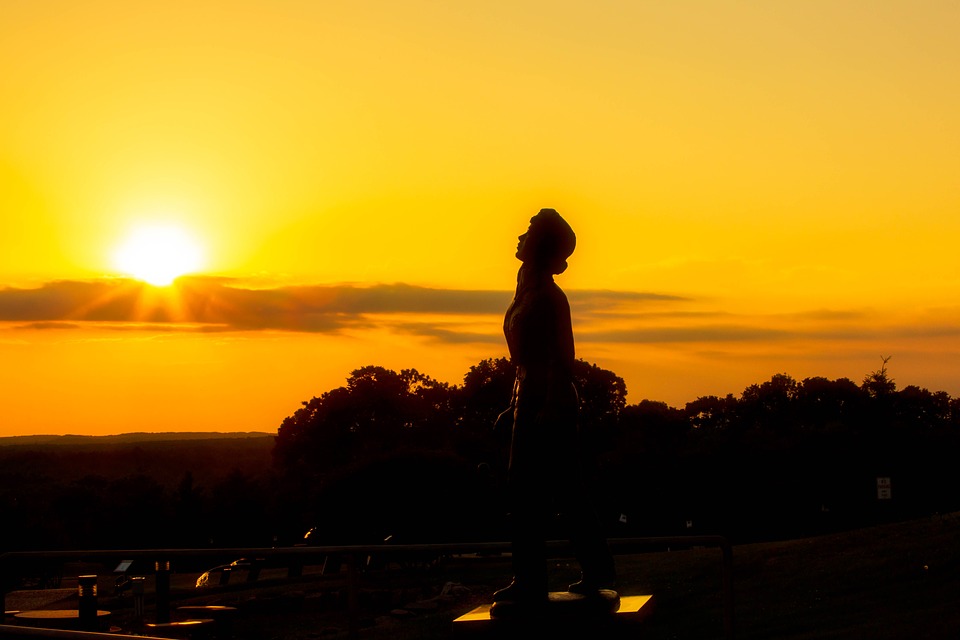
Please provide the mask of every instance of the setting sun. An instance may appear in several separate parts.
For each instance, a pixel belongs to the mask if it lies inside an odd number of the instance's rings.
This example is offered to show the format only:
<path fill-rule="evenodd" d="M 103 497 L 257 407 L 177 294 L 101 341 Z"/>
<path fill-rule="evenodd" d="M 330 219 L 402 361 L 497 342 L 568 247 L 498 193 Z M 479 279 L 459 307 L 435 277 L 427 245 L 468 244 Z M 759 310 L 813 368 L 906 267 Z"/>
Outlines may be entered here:
<path fill-rule="evenodd" d="M 123 273 L 156 286 L 165 286 L 171 284 L 176 277 L 197 271 L 202 265 L 202 253 L 198 244 L 186 231 L 177 226 L 141 226 L 128 236 L 114 254 L 114 265 Z"/>

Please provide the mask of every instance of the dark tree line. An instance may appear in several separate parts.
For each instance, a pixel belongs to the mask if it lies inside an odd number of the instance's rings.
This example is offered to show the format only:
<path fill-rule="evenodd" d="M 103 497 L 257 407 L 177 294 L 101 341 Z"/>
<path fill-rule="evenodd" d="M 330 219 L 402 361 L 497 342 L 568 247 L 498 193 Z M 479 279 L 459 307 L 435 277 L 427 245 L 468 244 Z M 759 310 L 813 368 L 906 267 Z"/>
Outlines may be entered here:
<path fill-rule="evenodd" d="M 860 386 L 848 379 L 807 378 L 799 382 L 782 373 L 745 389 L 740 397 L 702 397 L 679 409 L 645 401 L 627 408 L 621 416 L 619 432 L 624 441 L 611 465 L 621 483 L 632 482 L 648 495 L 631 507 L 642 528 L 666 531 L 686 528 L 688 520 L 696 531 L 718 531 L 742 539 L 803 535 L 960 508 L 960 482 L 950 470 L 960 441 L 960 402 L 946 394 L 910 386 L 898 391 L 884 368 L 867 375 Z M 879 499 L 878 478 L 891 479 L 890 499 Z"/>
<path fill-rule="evenodd" d="M 802 535 L 960 508 L 960 482 L 950 470 L 960 441 L 960 400 L 911 385 L 898 391 L 885 366 L 856 383 L 848 379 L 807 378 L 799 382 L 784 373 L 748 387 L 738 396 L 702 396 L 678 409 L 649 399 L 627 406 L 625 383 L 612 372 L 579 360 L 577 374 L 584 445 L 594 462 L 589 469 L 601 513 L 612 535 L 646 535 L 689 532 L 719 532 L 741 539 Z M 504 532 L 503 481 L 509 435 L 494 433 L 491 427 L 510 396 L 514 372 L 508 360 L 485 360 L 469 370 L 462 385 L 447 385 L 413 370 L 395 372 L 374 366 L 356 370 L 344 386 L 312 399 L 281 424 L 273 453 L 276 470 L 283 476 L 290 514 L 298 514 L 300 526 L 316 525 L 320 542 L 392 535 L 419 540 L 494 537 Z M 891 499 L 878 499 L 877 478 L 891 478 Z"/>
<path fill-rule="evenodd" d="M 249 438 L 170 441 L 146 441 L 140 444 L 22 445 L 0 448 L 0 546 L 0 551 L 105 548 L 117 549 L 138 548 L 268 545 L 275 531 L 271 521 L 274 505 L 272 488 L 278 483 L 270 467 L 271 436 Z"/>
<path fill-rule="evenodd" d="M 60 447 L 11 449 L 0 452 L 0 521 L 14 524 L 0 531 L 0 549 L 118 548 L 286 545 L 298 543 L 311 528 L 311 543 L 376 543 L 389 536 L 402 543 L 506 538 L 504 482 L 510 434 L 492 430 L 496 417 L 509 403 L 515 371 L 506 359 L 487 359 L 470 368 L 459 386 L 441 382 L 412 369 L 397 372 L 371 365 L 352 372 L 345 385 L 310 399 L 282 422 L 275 438 L 175 443 L 85 450 Z M 912 385 L 899 389 L 883 365 L 860 381 L 814 377 L 798 381 L 782 373 L 733 395 L 700 397 L 679 408 L 649 400 L 627 405 L 625 382 L 613 372 L 579 360 L 576 373 L 581 405 L 581 425 L 597 507 L 612 536 L 718 532 L 740 540 L 798 536 L 960 509 L 960 478 L 952 471 L 960 443 L 960 399 Z M 878 499 L 877 478 L 890 478 L 890 499 Z"/>

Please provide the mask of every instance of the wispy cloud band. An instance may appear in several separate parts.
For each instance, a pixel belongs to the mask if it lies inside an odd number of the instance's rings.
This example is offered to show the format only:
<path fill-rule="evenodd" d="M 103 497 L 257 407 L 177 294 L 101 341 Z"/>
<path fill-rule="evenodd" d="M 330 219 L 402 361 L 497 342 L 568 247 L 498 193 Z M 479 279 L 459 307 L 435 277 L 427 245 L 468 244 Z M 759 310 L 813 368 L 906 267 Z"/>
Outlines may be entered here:
<path fill-rule="evenodd" d="M 107 329 L 213 333 L 266 330 L 334 334 L 349 330 L 383 328 L 445 344 L 502 343 L 499 318 L 512 298 L 512 291 L 443 289 L 401 284 L 356 285 L 350 284 L 253 288 L 239 281 L 221 278 L 192 277 L 180 279 L 172 288 L 158 288 L 130 279 L 49 282 L 38 288 L 0 288 L 0 321 L 25 329 L 62 330 L 81 328 L 93 324 Z M 663 293 L 598 290 L 570 290 L 568 294 L 573 312 L 578 342 L 618 344 L 769 343 L 792 341 L 936 340 L 949 342 L 960 337 L 959 313 L 941 309 L 934 318 L 879 322 L 875 313 L 859 310 L 819 310 L 796 314 L 736 315 L 702 301 Z"/>
<path fill-rule="evenodd" d="M 170 289 L 161 289 L 130 279 L 108 279 L 92 281 L 55 281 L 30 289 L 8 287 L 0 289 L 0 321 L 28 323 L 22 326 L 38 329 L 64 329 L 86 322 L 127 323 L 154 328 L 158 325 L 189 324 L 216 330 L 278 330 L 327 333 L 349 328 L 363 328 L 373 325 L 372 317 L 387 314 L 433 314 L 455 316 L 503 314 L 511 299 L 512 291 L 440 289 L 401 284 L 288 286 L 265 289 L 249 288 L 228 279 L 194 277 L 181 279 Z M 570 292 L 571 303 L 581 312 L 590 313 L 645 301 L 673 301 L 681 298 L 662 294 L 597 290 Z M 425 323 L 402 323 L 411 328 L 418 327 L 431 334 Z M 457 341 L 464 337 L 448 335 L 446 340 Z"/>

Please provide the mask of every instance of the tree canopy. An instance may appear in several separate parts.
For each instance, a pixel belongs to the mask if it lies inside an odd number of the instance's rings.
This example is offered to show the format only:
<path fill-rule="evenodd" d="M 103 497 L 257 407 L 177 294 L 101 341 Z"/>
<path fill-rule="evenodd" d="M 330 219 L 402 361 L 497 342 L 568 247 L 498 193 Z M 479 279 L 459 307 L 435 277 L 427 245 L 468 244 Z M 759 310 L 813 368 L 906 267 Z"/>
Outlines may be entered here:
<path fill-rule="evenodd" d="M 593 460 L 591 480 L 602 489 L 597 504 L 605 521 L 629 533 L 666 533 L 695 521 L 700 529 L 747 535 L 778 535 L 798 529 L 818 530 L 877 518 L 960 506 L 960 483 L 949 474 L 946 453 L 960 444 L 960 400 L 911 385 L 899 391 L 884 366 L 866 375 L 860 385 L 846 378 L 811 377 L 798 381 L 784 372 L 744 389 L 740 395 L 699 397 L 679 409 L 651 399 L 628 405 L 625 382 L 613 372 L 580 359 L 575 371 L 585 449 Z M 311 399 L 280 425 L 274 455 L 276 468 L 295 484 L 310 513 L 353 502 L 372 504 L 378 491 L 400 484 L 412 495 L 435 495 L 442 481 L 447 502 L 496 503 L 502 490 L 509 436 L 492 430 L 497 415 L 508 405 L 515 374 L 509 360 L 485 359 L 468 370 L 461 385 L 447 385 L 413 369 L 396 372 L 370 365 L 353 371 L 344 386 Z M 875 478 L 893 476 L 897 494 L 893 504 L 877 504 Z M 433 463 L 438 468 L 434 477 L 423 471 Z M 453 509 L 434 500 L 435 509 Z M 391 476 L 376 474 L 389 466 Z M 495 509 L 483 516 L 496 519 Z"/>
<path fill-rule="evenodd" d="M 258 444 L 239 439 L 86 447 L 9 448 L 0 453 L 0 520 L 19 523 L 0 534 L 0 549 L 291 544 L 313 527 L 319 542 L 377 542 L 387 536 L 410 542 L 505 538 L 505 477 L 510 433 L 492 429 L 497 416 L 509 405 L 516 373 L 508 359 L 486 359 L 469 368 L 460 384 L 445 383 L 415 370 L 366 366 L 353 371 L 343 385 L 305 401 L 282 422 L 274 438 Z M 798 536 L 960 509 L 960 480 L 953 471 L 960 440 L 960 399 L 914 385 L 898 387 L 885 361 L 858 381 L 814 376 L 799 380 L 781 372 L 738 393 L 695 398 L 680 408 L 647 398 L 628 404 L 626 385 L 614 372 L 584 361 L 576 362 L 583 449 L 597 509 L 611 536 L 720 532 L 740 541 Z"/>

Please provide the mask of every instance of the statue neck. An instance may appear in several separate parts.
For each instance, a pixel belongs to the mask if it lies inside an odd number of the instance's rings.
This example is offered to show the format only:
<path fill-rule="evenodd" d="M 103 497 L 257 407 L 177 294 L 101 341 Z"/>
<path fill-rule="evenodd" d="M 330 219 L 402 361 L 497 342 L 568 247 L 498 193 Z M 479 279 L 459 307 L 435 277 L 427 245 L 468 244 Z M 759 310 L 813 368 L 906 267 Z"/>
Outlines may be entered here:
<path fill-rule="evenodd" d="M 533 266 L 532 264 L 524 262 L 520 267 L 517 278 L 517 293 L 525 290 L 539 287 L 545 284 L 549 284 L 553 283 L 553 275 L 547 270 Z"/>

